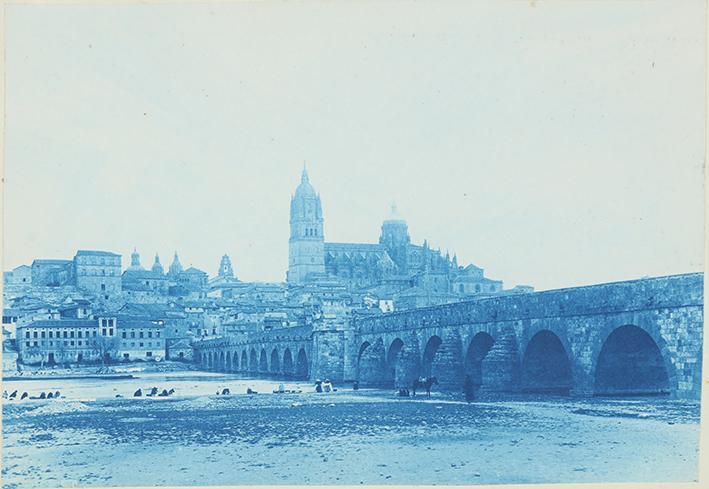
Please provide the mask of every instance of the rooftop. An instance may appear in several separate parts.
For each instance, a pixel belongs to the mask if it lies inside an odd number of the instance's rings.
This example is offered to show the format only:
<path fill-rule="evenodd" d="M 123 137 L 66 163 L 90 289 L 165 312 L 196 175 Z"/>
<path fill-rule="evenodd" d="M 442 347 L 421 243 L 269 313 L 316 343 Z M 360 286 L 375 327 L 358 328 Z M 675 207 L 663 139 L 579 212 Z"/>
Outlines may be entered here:
<path fill-rule="evenodd" d="M 104 256 L 117 257 L 121 257 L 121 255 L 112 252 L 96 250 L 78 250 L 75 256 Z"/>
<path fill-rule="evenodd" d="M 50 264 L 61 265 L 65 265 L 70 264 L 73 262 L 71 260 L 57 259 L 35 259 L 32 263 L 33 265 L 37 264 L 38 265 Z"/>
<path fill-rule="evenodd" d="M 49 327 L 64 328 L 87 327 L 98 327 L 98 321 L 94 320 L 72 319 L 63 319 L 61 320 L 39 320 L 26 325 L 18 325 L 17 329 L 28 328 Z"/>

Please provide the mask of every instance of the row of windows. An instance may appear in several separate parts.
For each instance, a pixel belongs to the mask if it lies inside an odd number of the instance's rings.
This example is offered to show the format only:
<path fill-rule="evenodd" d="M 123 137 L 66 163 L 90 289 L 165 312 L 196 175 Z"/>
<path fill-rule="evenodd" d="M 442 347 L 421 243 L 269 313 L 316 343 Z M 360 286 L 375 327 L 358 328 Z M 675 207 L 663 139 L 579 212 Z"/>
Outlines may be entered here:
<path fill-rule="evenodd" d="M 79 346 L 89 346 L 89 342 L 85 342 L 81 340 L 74 341 L 72 340 L 65 341 L 26 341 L 24 345 L 28 348 L 32 347 L 47 346 L 57 346 L 72 346 L 70 347 Z M 161 347 L 162 345 L 160 341 L 154 342 L 147 342 L 147 347 L 153 347 L 151 346 Z M 138 344 L 139 347 L 144 347 L 145 343 L 140 341 Z M 130 344 L 131 348 L 136 346 L 136 342 L 131 342 Z"/>
<path fill-rule="evenodd" d="M 29 342 L 25 342 L 25 346 L 27 347 L 50 346 L 58 346 L 72 346 L 70 347 L 79 346 L 89 346 L 89 342 L 84 342 L 81 340 L 75 341 L 71 341 L 55 341 L 57 342 L 52 341 L 44 342 L 46 341 L 37 342 L 39 341 Z"/>
<path fill-rule="evenodd" d="M 161 347 L 162 345 L 160 341 L 156 341 L 158 342 L 147 342 L 147 346 L 147 347 L 151 347 L 153 346 L 157 347 Z M 144 342 L 139 342 L 137 347 L 145 347 L 146 345 Z M 136 347 L 136 342 L 131 342 L 130 345 L 132 347 Z M 123 347 L 127 346 L 127 344 Z"/>
<path fill-rule="evenodd" d="M 318 236 L 318 230 L 315 228 L 306 228 L 305 231 L 305 236 L 309 236 L 313 237 Z"/>
<path fill-rule="evenodd" d="M 136 332 L 131 330 L 130 334 L 130 338 L 136 338 Z M 125 339 L 129 336 L 128 335 L 126 331 L 122 331 L 122 338 Z M 147 338 L 152 338 L 153 336 L 153 332 L 148 330 L 147 334 Z M 143 331 L 139 331 L 138 339 L 139 338 L 144 338 L 144 333 Z M 158 338 L 160 337 L 160 333 L 161 332 L 157 331 L 155 333 L 155 337 Z"/>
<path fill-rule="evenodd" d="M 41 337 L 43 339 L 47 337 L 51 338 L 55 337 L 55 332 L 50 330 L 49 332 L 43 331 L 32 331 L 32 337 L 35 338 Z M 56 338 L 75 338 L 75 331 L 65 331 L 56 331 Z M 97 331 L 93 330 L 94 331 L 88 330 L 84 332 L 81 330 L 76 331 L 76 337 L 81 338 L 85 336 L 87 338 L 91 336 L 96 337 L 97 335 Z M 31 337 L 30 331 L 25 331 L 25 338 L 28 339 Z M 112 328 L 110 335 L 114 334 Z M 104 336 L 107 334 L 104 328 Z"/>
<path fill-rule="evenodd" d="M 76 257 L 77 264 L 93 266 L 100 265 L 110 265 L 121 266 L 120 257 L 93 257 L 83 256 L 81 257 Z"/>
<path fill-rule="evenodd" d="M 146 357 L 151 357 L 153 356 L 153 352 L 149 351 L 144 353 Z M 123 358 L 127 360 L 128 359 L 130 358 L 130 354 L 128 353 L 123 353 Z"/>
<path fill-rule="evenodd" d="M 108 270 L 103 269 L 87 268 L 79 268 L 76 273 L 81 276 L 117 276 L 118 274 L 117 270 L 110 269 Z"/>
<path fill-rule="evenodd" d="M 115 326 L 116 319 L 101 319 L 101 326 L 104 327 Z"/>

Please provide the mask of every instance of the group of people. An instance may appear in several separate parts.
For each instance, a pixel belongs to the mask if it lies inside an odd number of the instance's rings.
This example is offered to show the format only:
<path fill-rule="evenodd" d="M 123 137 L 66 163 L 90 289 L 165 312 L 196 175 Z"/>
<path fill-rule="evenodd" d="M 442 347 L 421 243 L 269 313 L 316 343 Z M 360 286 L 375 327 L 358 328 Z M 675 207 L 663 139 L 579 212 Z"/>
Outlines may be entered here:
<path fill-rule="evenodd" d="M 302 390 L 298 389 L 285 389 L 285 385 L 282 383 L 280 383 L 277 389 L 273 390 L 274 395 L 275 394 L 298 393 L 302 393 Z"/>
<path fill-rule="evenodd" d="M 147 397 L 167 397 L 173 395 L 176 389 L 172 388 L 170 390 L 164 389 L 161 391 L 156 387 L 152 387 L 149 392 L 144 395 Z M 140 388 L 134 392 L 133 397 L 143 397 L 143 390 Z"/>
<path fill-rule="evenodd" d="M 19 400 L 29 399 L 31 400 L 35 400 L 56 399 L 62 397 L 60 391 L 51 392 L 45 393 L 47 392 L 42 391 L 39 396 L 31 396 L 26 391 L 19 395 Z M 5 390 L 2 395 L 3 399 L 8 400 L 14 400 L 18 398 L 18 390 L 15 390 L 11 393 L 9 393 Z"/>
<path fill-rule="evenodd" d="M 332 392 L 336 392 L 337 390 L 329 379 L 324 380 L 326 381 L 316 380 L 315 383 L 315 392 L 320 393 L 325 392 L 327 393 Z"/>

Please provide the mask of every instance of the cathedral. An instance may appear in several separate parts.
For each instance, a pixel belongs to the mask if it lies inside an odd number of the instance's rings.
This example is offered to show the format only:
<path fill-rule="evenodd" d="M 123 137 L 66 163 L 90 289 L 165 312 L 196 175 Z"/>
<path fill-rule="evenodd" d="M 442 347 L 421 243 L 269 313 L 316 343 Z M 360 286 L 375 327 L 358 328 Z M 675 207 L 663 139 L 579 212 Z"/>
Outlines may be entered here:
<path fill-rule="evenodd" d="M 326 242 L 323 227 L 324 222 L 321 199 L 309 179 L 307 171 L 304 167 L 300 183 L 291 199 L 290 211 L 289 265 L 287 273 L 287 283 L 293 287 L 338 282 L 346 287 L 349 292 L 370 295 L 377 298 L 394 298 L 399 306 L 418 307 L 455 301 L 467 296 L 502 293 L 503 289 L 502 281 L 486 278 L 482 269 L 472 264 L 460 266 L 456 256 L 442 255 L 440 250 L 431 249 L 426 241 L 421 245 L 411 244 L 407 222 L 398 214 L 396 206 L 392 205 L 389 215 L 382 225 L 378 243 L 348 243 Z"/>

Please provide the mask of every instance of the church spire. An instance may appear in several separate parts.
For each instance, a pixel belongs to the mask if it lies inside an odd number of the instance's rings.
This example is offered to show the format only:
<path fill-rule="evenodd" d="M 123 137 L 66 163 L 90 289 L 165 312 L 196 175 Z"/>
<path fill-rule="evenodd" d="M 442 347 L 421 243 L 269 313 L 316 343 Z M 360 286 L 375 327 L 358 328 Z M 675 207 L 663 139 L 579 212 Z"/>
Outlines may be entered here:
<path fill-rule="evenodd" d="M 175 251 L 175 252 L 172 264 L 170 265 L 169 270 L 170 275 L 175 275 L 183 271 L 183 269 L 178 256 L 177 251 Z"/>
<path fill-rule="evenodd" d="M 309 178 L 308 176 L 306 163 L 304 160 L 303 167 L 301 178 L 301 183 L 309 183 Z"/>

